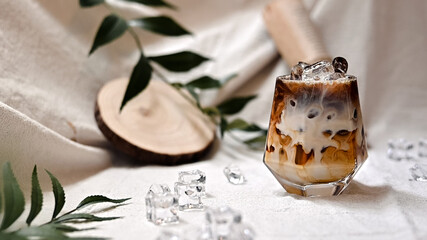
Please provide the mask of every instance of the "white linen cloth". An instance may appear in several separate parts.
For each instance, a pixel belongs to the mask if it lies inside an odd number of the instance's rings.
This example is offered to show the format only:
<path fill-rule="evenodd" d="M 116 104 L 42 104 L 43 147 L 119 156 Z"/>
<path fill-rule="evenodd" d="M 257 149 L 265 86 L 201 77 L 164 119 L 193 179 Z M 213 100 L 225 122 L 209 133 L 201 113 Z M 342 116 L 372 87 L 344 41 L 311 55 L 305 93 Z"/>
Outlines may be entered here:
<path fill-rule="evenodd" d="M 131 204 L 98 215 L 123 216 L 123 219 L 95 224 L 99 229 L 86 232 L 82 235 L 111 237 L 115 239 L 154 239 L 161 229 L 183 229 L 199 224 L 204 218 L 203 212 L 180 212 L 181 223 L 172 227 L 158 227 L 146 221 L 144 197 L 151 183 L 167 183 L 171 186 L 177 178 L 178 171 L 196 169 L 206 171 L 208 197 L 204 203 L 211 207 L 228 205 L 242 212 L 244 222 L 252 225 L 260 239 L 427 239 L 427 183 L 411 181 L 408 169 L 415 161 L 392 161 L 386 158 L 386 143 L 389 138 L 403 137 L 413 141 L 427 136 L 427 84 L 424 66 L 427 62 L 427 2 L 422 0 L 409 1 L 348 1 L 332 0 L 306 2 L 313 20 L 319 29 L 332 56 L 345 56 L 349 63 L 349 73 L 358 77 L 364 122 L 368 132 L 369 158 L 348 189 L 340 197 L 322 198 L 303 198 L 287 194 L 262 163 L 262 152 L 255 152 L 227 137 L 204 161 L 175 167 L 145 166 L 130 163 L 129 159 L 114 150 L 97 128 L 93 115 L 95 97 L 100 87 L 109 80 L 129 75 L 139 56 L 132 38 L 126 34 L 117 41 L 101 48 L 88 58 L 87 54 L 99 24 L 108 12 L 103 6 L 80 10 L 77 0 L 18 0 L 12 1 L 0 0 L 0 164 L 10 161 L 28 200 L 31 171 L 34 164 L 38 165 L 43 191 L 50 191 L 50 183 L 42 168 L 52 171 L 65 186 L 67 200 L 64 210 L 69 210 L 89 194 L 102 194 L 113 198 L 132 197 Z M 240 75 L 217 94 L 213 92 L 205 94 L 204 102 L 218 101 L 231 96 L 258 93 L 259 97 L 248 105 L 240 115 L 267 127 L 276 76 L 288 73 L 286 65 L 279 57 L 262 21 L 261 13 L 266 1 L 256 0 L 179 0 L 171 2 L 179 7 L 179 12 L 162 9 L 150 9 L 131 3 L 125 4 L 115 3 L 130 17 L 163 13 L 173 16 L 182 24 L 195 33 L 195 37 L 164 38 L 139 30 L 147 56 L 190 49 L 216 59 L 186 74 L 166 74 L 173 80 L 184 81 L 203 74 L 221 77 L 236 72 Z M 226 180 L 221 170 L 230 163 L 237 163 L 245 173 L 248 181 L 244 186 L 232 186 Z M 50 218 L 53 207 L 53 197 L 45 192 L 44 208 L 34 223 L 42 223 Z M 26 213 L 13 227 L 24 225 Z"/>

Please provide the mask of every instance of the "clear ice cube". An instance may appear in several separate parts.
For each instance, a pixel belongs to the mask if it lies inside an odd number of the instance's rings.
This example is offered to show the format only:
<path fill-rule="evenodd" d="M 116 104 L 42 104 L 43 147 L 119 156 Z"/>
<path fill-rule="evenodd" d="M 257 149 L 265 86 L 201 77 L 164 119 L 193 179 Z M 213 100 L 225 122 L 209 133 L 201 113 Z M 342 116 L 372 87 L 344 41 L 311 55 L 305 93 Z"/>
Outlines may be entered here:
<path fill-rule="evenodd" d="M 242 172 L 238 166 L 233 164 L 230 165 L 223 169 L 223 171 L 229 182 L 236 185 L 244 184 L 246 181 L 246 180 Z"/>
<path fill-rule="evenodd" d="M 179 177 L 178 181 L 182 183 L 200 183 L 205 184 L 206 182 L 206 177 L 205 173 L 199 170 L 194 170 L 190 171 L 185 171 L 179 172 Z"/>
<path fill-rule="evenodd" d="M 333 67 L 331 63 L 327 61 L 321 61 L 312 65 L 305 67 L 302 73 L 302 80 L 305 81 L 323 81 L 327 80 L 328 77 L 335 72 Z"/>
<path fill-rule="evenodd" d="M 308 64 L 303 62 L 299 62 L 299 63 L 292 67 L 291 72 L 291 79 L 294 80 L 301 80 L 302 74 L 305 67 L 309 66 Z"/>
<path fill-rule="evenodd" d="M 419 157 L 425 158 L 426 156 L 427 158 L 427 138 L 422 138 L 419 140 L 418 153 Z"/>
<path fill-rule="evenodd" d="M 205 185 L 206 181 L 206 177 L 205 173 L 199 170 L 194 170 L 190 171 L 184 171 L 179 173 L 178 183 L 177 181 L 174 188 L 175 192 L 179 197 L 178 201 L 180 210 L 197 209 L 203 209 L 203 204 L 201 198 L 206 195 Z"/>
<path fill-rule="evenodd" d="M 158 225 L 163 224 L 177 223 L 180 220 L 177 214 L 178 204 L 178 196 L 170 191 L 169 187 L 165 184 L 153 184 L 150 188 L 145 197 L 146 203 L 146 214 L 147 220 L 152 222 Z"/>
<path fill-rule="evenodd" d="M 410 152 L 413 148 L 414 147 L 413 143 L 406 140 L 407 139 L 400 138 L 398 139 L 391 139 L 388 141 L 388 145 L 387 156 L 391 159 L 398 160 L 407 159 L 411 159 L 412 157 Z"/>
<path fill-rule="evenodd" d="M 203 209 L 202 196 L 204 196 L 205 191 L 205 187 L 204 184 L 198 183 L 190 183 L 188 184 L 180 182 L 176 182 L 174 187 L 175 193 L 179 196 L 178 199 L 179 210 L 202 209 Z"/>
<path fill-rule="evenodd" d="M 241 223 L 241 218 L 242 220 L 241 214 L 226 206 L 225 206 L 214 209 L 210 208 L 206 211 L 206 218 L 208 225 L 209 230 L 212 235 L 213 239 L 236 239 L 232 238 L 233 234 L 233 226 Z"/>
<path fill-rule="evenodd" d="M 418 163 L 409 169 L 411 173 L 413 180 L 418 181 L 427 181 L 427 164 L 420 164 Z"/>
<path fill-rule="evenodd" d="M 336 72 L 334 73 L 333 73 L 326 77 L 325 80 L 334 81 L 332 80 L 344 79 L 346 77 L 344 73 Z"/>

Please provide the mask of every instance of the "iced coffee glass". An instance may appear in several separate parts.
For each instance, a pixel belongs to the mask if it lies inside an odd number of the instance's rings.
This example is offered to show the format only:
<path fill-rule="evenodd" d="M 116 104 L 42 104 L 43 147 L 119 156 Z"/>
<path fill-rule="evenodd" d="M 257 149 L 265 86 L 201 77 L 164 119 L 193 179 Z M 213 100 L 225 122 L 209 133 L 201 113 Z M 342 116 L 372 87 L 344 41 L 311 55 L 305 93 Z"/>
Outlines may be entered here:
<path fill-rule="evenodd" d="M 292 69 L 292 74 L 277 77 L 264 158 L 264 162 L 269 169 L 287 192 L 304 196 L 324 196 L 339 195 L 348 185 L 367 157 L 367 151 L 356 77 L 346 74 L 347 62 L 342 58 L 337 58 L 332 62 L 323 61 L 311 65 L 300 63 Z"/>

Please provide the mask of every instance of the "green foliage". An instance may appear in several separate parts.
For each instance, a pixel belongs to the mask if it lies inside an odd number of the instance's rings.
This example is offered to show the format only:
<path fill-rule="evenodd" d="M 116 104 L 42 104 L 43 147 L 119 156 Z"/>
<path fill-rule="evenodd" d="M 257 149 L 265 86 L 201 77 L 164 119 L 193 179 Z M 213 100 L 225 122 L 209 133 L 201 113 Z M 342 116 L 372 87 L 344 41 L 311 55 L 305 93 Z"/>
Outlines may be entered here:
<path fill-rule="evenodd" d="M 94 222 L 103 221 L 114 220 L 119 218 L 121 217 L 99 217 L 89 214 L 81 213 L 77 213 L 79 214 L 69 214 L 62 216 L 58 218 L 53 221 L 55 223 L 77 223 L 83 221 L 89 222 L 87 221 Z"/>
<path fill-rule="evenodd" d="M 226 132 L 227 126 L 228 124 L 226 119 L 222 116 L 220 118 L 220 130 L 221 138 L 223 138 L 224 134 L 225 130 Z"/>
<path fill-rule="evenodd" d="M 30 227 L 21 229 L 16 232 L 17 235 L 25 237 L 38 237 L 44 239 L 62 239 L 66 238 L 64 233 L 49 225 L 44 225 L 46 226 Z"/>
<path fill-rule="evenodd" d="M 219 116 L 220 114 L 219 110 L 215 107 L 205 107 L 207 108 L 203 108 L 202 111 L 205 114 L 209 116 L 214 117 Z"/>
<path fill-rule="evenodd" d="M 227 100 L 224 102 L 218 105 L 217 107 L 220 112 L 225 115 L 230 115 L 235 114 L 241 111 L 246 105 L 248 103 L 255 98 L 257 97 L 255 96 L 248 96 L 244 97 L 238 97 Z"/>
<path fill-rule="evenodd" d="M 169 17 L 165 16 L 158 16 L 154 17 L 148 17 L 131 20 L 128 22 L 130 26 L 135 27 L 139 27 L 146 30 L 156 33 L 168 36 L 180 36 L 184 35 L 191 34 L 191 33 L 176 22 L 176 21 Z"/>
<path fill-rule="evenodd" d="M 185 86 L 185 87 L 187 90 L 191 95 L 196 102 L 196 104 L 199 108 L 200 107 L 200 103 L 199 96 L 196 92 L 194 88 L 190 86 Z"/>
<path fill-rule="evenodd" d="M 62 186 L 55 176 L 48 171 L 46 170 L 51 180 L 52 186 L 53 191 L 55 200 L 55 206 L 52 218 L 53 219 L 57 216 L 62 209 L 65 203 L 65 194 Z"/>
<path fill-rule="evenodd" d="M 66 224 L 71 223 L 77 223 L 98 222 L 117 219 L 121 217 L 98 217 L 88 213 L 72 213 L 94 204 L 103 203 L 122 204 L 131 198 L 119 199 L 113 199 L 100 195 L 95 195 L 89 196 L 82 200 L 76 208 L 60 216 L 57 216 L 64 205 L 65 201 L 65 194 L 61 185 L 55 176 L 46 170 L 51 180 L 55 199 L 55 205 L 54 216 L 51 221 L 38 226 L 34 226 L 22 227 L 15 231 L 7 231 L 5 230 L 17 220 L 24 210 L 25 202 L 23 194 L 15 178 L 9 162 L 3 165 L 3 193 L 5 205 L 5 210 L 0 231 L 0 239 L 9 240 L 46 239 L 79 239 L 83 240 L 100 239 L 106 238 L 82 237 L 73 238 L 67 235 L 67 233 L 81 231 L 89 230 L 94 228 L 77 228 Z M 39 183 L 36 165 L 33 170 L 32 177 L 31 209 L 26 221 L 29 226 L 41 210 L 43 201 L 43 197 Z"/>
<path fill-rule="evenodd" d="M 76 208 L 76 210 L 87 206 L 99 203 L 106 203 L 104 202 L 119 204 L 124 202 L 130 199 L 131 198 L 119 199 L 111 199 L 107 197 L 100 195 L 93 195 L 87 197 L 79 203 L 79 204 Z"/>
<path fill-rule="evenodd" d="M 121 104 L 120 111 L 121 111 L 128 101 L 135 97 L 136 96 L 146 88 L 151 78 L 152 73 L 152 69 L 148 62 L 146 58 L 142 53 L 137 64 L 134 68 L 131 75 L 124 97 Z"/>
<path fill-rule="evenodd" d="M 3 165 L 3 183 L 4 205 L 4 213 L 2 223 L 0 227 L 0 230 L 3 230 L 7 228 L 16 221 L 17 218 L 21 215 L 24 210 L 25 202 L 23 193 L 14 175 L 9 162 Z"/>
<path fill-rule="evenodd" d="M 27 240 L 27 238 L 20 236 L 14 233 L 12 233 L 0 232 L 0 239 L 5 240 Z"/>
<path fill-rule="evenodd" d="M 96 35 L 91 49 L 89 53 L 89 55 L 93 53 L 97 48 L 110 42 L 118 38 L 124 34 L 128 27 L 128 26 L 125 20 L 117 16 L 117 15 L 112 14 L 104 18 L 104 19 L 101 24 Z"/>
<path fill-rule="evenodd" d="M 255 137 L 245 141 L 243 142 L 252 148 L 257 149 L 263 149 L 265 145 L 266 137 L 266 132 L 264 132 L 264 134 L 260 136 Z"/>
<path fill-rule="evenodd" d="M 234 74 L 231 74 L 227 76 L 221 81 L 223 86 L 224 85 L 229 81 L 233 79 L 238 76 L 236 73 L 232 73 Z"/>
<path fill-rule="evenodd" d="M 198 66 L 209 59 L 196 53 L 194 53 L 190 51 L 185 51 L 181 52 L 165 55 L 149 57 L 148 59 L 157 63 L 166 69 L 170 71 L 179 72 L 183 72 L 188 71 Z"/>
<path fill-rule="evenodd" d="M 90 7 L 95 6 L 101 4 L 105 2 L 105 0 L 80 0 L 79 2 L 81 7 L 85 8 L 86 7 Z"/>
<path fill-rule="evenodd" d="M 169 36 L 179 36 L 186 35 L 191 33 L 173 19 L 167 16 L 144 17 L 128 20 L 121 16 L 110 6 L 102 0 L 80 0 L 81 7 L 89 7 L 102 4 L 113 13 L 104 19 L 99 28 L 89 54 L 93 53 L 97 48 L 109 43 L 118 38 L 128 31 L 135 41 L 141 53 L 140 59 L 134 67 L 120 107 L 120 112 L 130 100 L 142 92 L 148 85 L 152 75 L 156 75 L 161 79 L 171 85 L 193 104 L 209 117 L 211 121 L 218 125 L 220 134 L 222 138 L 226 132 L 230 132 L 235 130 L 249 132 L 257 132 L 261 134 L 260 139 L 265 137 L 266 131 L 255 124 L 251 124 L 241 119 L 236 119 L 229 123 L 227 117 L 236 114 L 242 110 L 256 96 L 238 97 L 229 99 L 217 106 L 202 107 L 200 103 L 199 94 L 202 90 L 215 89 L 219 89 L 230 80 L 236 77 L 236 74 L 232 74 L 221 80 L 208 76 L 202 76 L 194 79 L 185 84 L 181 83 L 170 83 L 156 68 L 160 66 L 168 71 L 177 72 L 185 72 L 197 67 L 210 59 L 197 53 L 189 51 L 183 51 L 164 55 L 145 57 L 140 40 L 133 28 L 136 27 L 158 34 Z M 122 0 L 124 1 L 137 3 L 152 7 L 167 7 L 175 11 L 176 8 L 168 2 L 161 0 Z M 258 141 L 253 139 L 241 141 L 252 147 Z"/>
<path fill-rule="evenodd" d="M 31 223 L 41 210 L 43 202 L 43 195 L 40 186 L 37 174 L 37 168 L 35 165 L 33 170 L 32 177 L 32 183 L 31 204 L 31 209 L 28 217 L 26 221 L 26 222 L 29 226 Z"/>
<path fill-rule="evenodd" d="M 130 2 L 134 2 L 142 4 L 149 6 L 156 7 L 166 7 L 171 9 L 175 9 L 177 8 L 173 5 L 165 1 L 161 0 L 124 0 Z"/>
<path fill-rule="evenodd" d="M 216 88 L 220 88 L 222 85 L 220 81 L 208 76 L 203 76 L 193 80 L 186 84 L 187 87 L 191 87 L 201 89 L 207 89 Z"/>
<path fill-rule="evenodd" d="M 227 130 L 238 130 L 250 132 L 262 131 L 263 129 L 258 126 L 259 125 L 254 124 L 250 124 L 245 121 L 245 120 L 238 118 L 229 123 L 227 127 Z"/>
<path fill-rule="evenodd" d="M 79 231 L 92 230 L 96 228 L 89 228 L 81 229 L 74 227 L 63 224 L 52 223 L 48 225 L 51 226 L 56 229 L 60 231 L 68 233 L 71 232 L 77 232 Z"/>

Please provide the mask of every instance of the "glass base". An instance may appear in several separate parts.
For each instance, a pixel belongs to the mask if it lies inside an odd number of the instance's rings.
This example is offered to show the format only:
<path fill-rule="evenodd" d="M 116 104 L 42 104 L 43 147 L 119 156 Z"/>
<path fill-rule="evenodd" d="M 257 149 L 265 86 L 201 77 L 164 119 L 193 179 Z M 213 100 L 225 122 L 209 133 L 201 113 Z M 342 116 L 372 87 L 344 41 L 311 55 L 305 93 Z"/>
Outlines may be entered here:
<path fill-rule="evenodd" d="M 279 182 L 288 193 L 294 194 L 307 197 L 331 196 L 336 196 L 341 194 L 349 184 L 358 170 L 358 168 L 353 171 L 346 177 L 340 180 L 332 182 L 326 183 L 316 183 L 312 184 L 300 185 L 293 183 L 283 178 L 272 170 L 267 166 L 272 173 Z"/>

